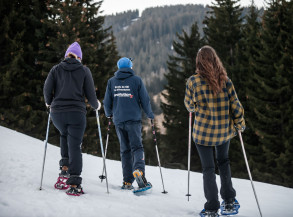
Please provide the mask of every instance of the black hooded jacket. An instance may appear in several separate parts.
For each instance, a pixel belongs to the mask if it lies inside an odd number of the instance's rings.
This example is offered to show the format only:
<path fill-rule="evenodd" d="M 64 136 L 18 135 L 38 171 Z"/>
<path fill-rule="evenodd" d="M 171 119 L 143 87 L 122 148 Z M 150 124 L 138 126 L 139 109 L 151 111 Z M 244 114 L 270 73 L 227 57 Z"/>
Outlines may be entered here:
<path fill-rule="evenodd" d="M 94 109 L 98 108 L 97 98 L 96 96 L 94 84 L 91 72 L 87 67 L 83 66 L 81 62 L 73 58 L 67 58 L 57 65 L 54 66 L 49 73 L 45 83 L 43 91 L 45 99 L 46 104 L 50 105 L 51 112 L 57 112 L 80 111 L 86 113 L 85 97 L 87 98 L 89 103 Z"/>

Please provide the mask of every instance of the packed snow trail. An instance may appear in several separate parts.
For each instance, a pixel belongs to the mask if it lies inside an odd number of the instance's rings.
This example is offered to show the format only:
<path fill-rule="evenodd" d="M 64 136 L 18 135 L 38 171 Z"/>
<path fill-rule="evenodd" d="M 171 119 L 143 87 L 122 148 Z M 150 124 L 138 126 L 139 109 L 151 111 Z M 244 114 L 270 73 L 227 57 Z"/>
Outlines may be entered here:
<path fill-rule="evenodd" d="M 54 188 L 59 172 L 60 149 L 55 146 L 48 144 L 43 183 L 43 190 L 39 190 L 45 142 L 0 126 L 0 215 L 2 217 L 94 217 L 100 216 L 107 217 L 186 217 L 197 216 L 202 209 L 205 201 L 203 191 L 202 174 L 191 172 L 190 181 L 191 200 L 187 203 L 187 171 L 183 170 L 161 168 L 164 175 L 165 188 L 169 194 L 162 194 L 162 185 L 159 168 L 146 166 L 146 178 L 153 186 L 151 194 L 136 196 L 131 191 L 121 190 L 122 178 L 121 162 L 107 159 L 107 170 L 109 182 L 109 194 L 107 194 L 106 184 L 101 182 L 99 177 L 104 159 L 83 153 L 83 170 L 82 174 L 83 180 L 82 184 L 85 194 L 78 197 L 67 196 L 65 192 Z M 259 182 L 254 182 L 264 217 L 291 217 L 293 212 L 292 200 L 293 196 L 293 189 Z M 249 180 L 233 179 L 233 184 L 237 192 L 237 199 L 241 206 L 238 217 L 258 217 L 259 215 L 252 188 Z M 200 162 L 191 162 L 192 165 Z M 217 176 L 218 186 L 220 181 Z M 133 187 L 137 187 L 136 182 Z"/>

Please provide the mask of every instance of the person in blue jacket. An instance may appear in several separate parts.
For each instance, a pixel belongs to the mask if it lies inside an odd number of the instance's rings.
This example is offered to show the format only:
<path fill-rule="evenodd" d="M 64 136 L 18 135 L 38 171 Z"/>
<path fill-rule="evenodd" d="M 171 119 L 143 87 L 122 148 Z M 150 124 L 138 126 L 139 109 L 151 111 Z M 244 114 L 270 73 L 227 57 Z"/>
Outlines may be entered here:
<path fill-rule="evenodd" d="M 135 73 L 132 69 L 133 64 L 130 58 L 122 57 L 117 63 L 118 69 L 113 77 L 108 80 L 108 82 L 104 99 L 104 108 L 107 117 L 112 117 L 115 125 L 116 131 L 120 144 L 120 154 L 122 163 L 123 177 L 123 182 L 122 189 L 133 189 L 132 184 L 135 178 L 133 177 L 141 176 L 146 184 L 145 173 L 145 162 L 144 151 L 142 141 L 142 133 L 141 135 L 142 127 L 141 123 L 142 115 L 141 108 L 143 109 L 149 119 L 155 119 L 151 108 L 150 101 L 147 91 L 140 77 L 135 75 Z"/>

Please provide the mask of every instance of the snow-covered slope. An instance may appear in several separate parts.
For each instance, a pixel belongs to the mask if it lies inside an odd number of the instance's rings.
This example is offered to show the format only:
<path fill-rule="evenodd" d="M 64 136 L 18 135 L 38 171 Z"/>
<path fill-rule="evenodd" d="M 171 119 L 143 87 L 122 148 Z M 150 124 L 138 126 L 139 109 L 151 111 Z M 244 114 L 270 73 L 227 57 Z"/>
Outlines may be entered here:
<path fill-rule="evenodd" d="M 53 186 L 57 178 L 60 148 L 48 144 L 42 192 L 39 190 L 44 150 L 44 142 L 0 126 L 0 217 L 7 217 L 62 217 L 108 217 L 170 217 L 197 216 L 203 207 L 204 199 L 201 174 L 192 172 L 190 191 L 192 195 L 188 203 L 187 198 L 187 171 L 162 168 L 165 188 L 169 193 L 163 195 L 159 168 L 147 166 L 146 170 L 147 178 L 153 185 L 152 194 L 136 196 L 131 192 L 120 190 L 122 179 L 121 163 L 118 161 L 106 160 L 107 166 L 110 194 L 106 193 L 106 182 L 101 183 L 98 177 L 102 170 L 102 159 L 91 155 L 83 154 L 83 187 L 86 194 L 79 197 L 68 196 L 63 191 L 55 190 Z M 264 217 L 293 217 L 293 189 L 263 183 L 254 182 Z M 233 179 L 233 183 L 237 193 L 237 198 L 241 205 L 238 217 L 258 217 L 259 213 L 249 180 Z M 200 162 L 191 162 L 195 164 Z"/>

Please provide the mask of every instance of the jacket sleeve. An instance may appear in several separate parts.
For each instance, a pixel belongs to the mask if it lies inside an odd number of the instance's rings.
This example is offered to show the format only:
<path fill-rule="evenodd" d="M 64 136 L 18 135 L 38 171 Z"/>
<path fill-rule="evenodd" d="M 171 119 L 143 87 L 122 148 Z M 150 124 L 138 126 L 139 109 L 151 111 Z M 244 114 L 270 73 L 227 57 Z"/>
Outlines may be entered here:
<path fill-rule="evenodd" d="M 50 71 L 46 79 L 43 90 L 43 93 L 45 101 L 46 104 L 51 105 L 52 102 L 54 97 L 54 77 L 53 75 L 55 68 L 54 66 Z"/>
<path fill-rule="evenodd" d="M 141 105 L 148 118 L 153 119 L 154 119 L 154 115 L 151 108 L 150 99 L 146 89 L 141 79 L 140 78 L 140 82 L 138 90 L 139 97 Z"/>
<path fill-rule="evenodd" d="M 106 116 L 107 117 L 112 117 L 113 115 L 112 106 L 113 108 L 113 101 L 112 97 L 111 84 L 110 80 L 108 80 L 107 87 L 106 86 L 106 91 L 103 102 L 104 104 L 104 108 Z"/>
<path fill-rule="evenodd" d="M 90 70 L 86 67 L 84 67 L 85 69 L 85 74 L 86 72 L 84 83 L 84 89 L 85 95 L 88 100 L 89 104 L 95 109 L 97 109 L 99 105 L 98 104 L 95 89 L 93 78 Z"/>
<path fill-rule="evenodd" d="M 227 84 L 228 93 L 230 102 L 230 106 L 232 117 L 234 124 L 235 128 L 238 130 L 242 130 L 242 132 L 245 128 L 244 111 L 244 109 L 242 105 L 239 100 L 233 84 L 231 80 L 229 80 Z"/>
<path fill-rule="evenodd" d="M 189 112 L 194 112 L 195 110 L 195 103 L 193 101 L 193 96 L 194 94 L 192 88 L 192 81 L 189 79 L 188 78 L 186 85 L 185 96 L 184 100 L 184 104 L 186 108 Z"/>

